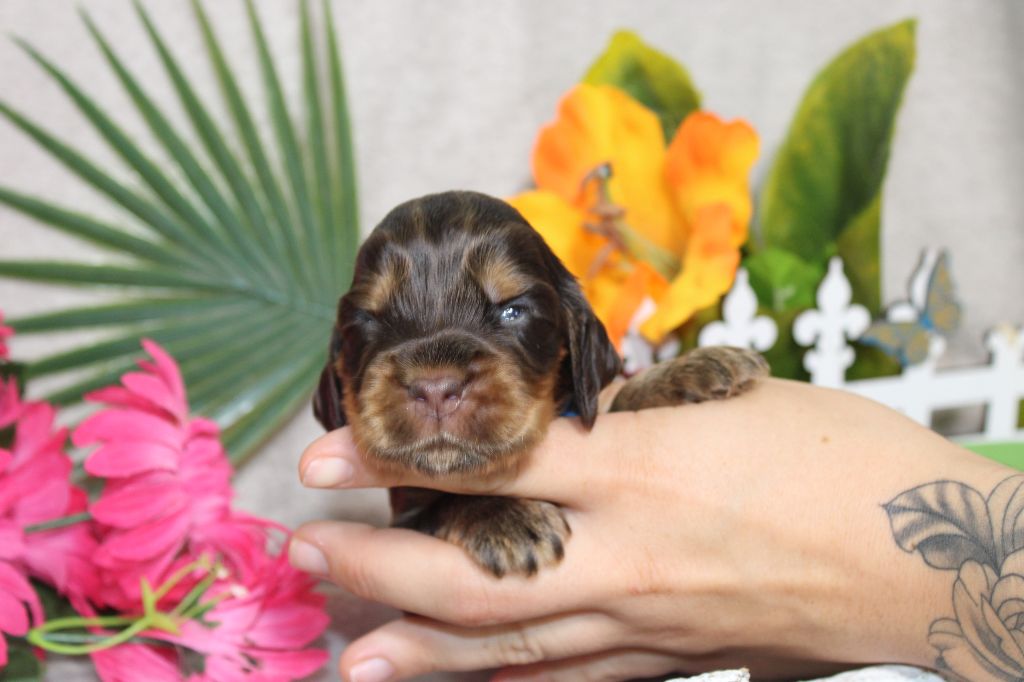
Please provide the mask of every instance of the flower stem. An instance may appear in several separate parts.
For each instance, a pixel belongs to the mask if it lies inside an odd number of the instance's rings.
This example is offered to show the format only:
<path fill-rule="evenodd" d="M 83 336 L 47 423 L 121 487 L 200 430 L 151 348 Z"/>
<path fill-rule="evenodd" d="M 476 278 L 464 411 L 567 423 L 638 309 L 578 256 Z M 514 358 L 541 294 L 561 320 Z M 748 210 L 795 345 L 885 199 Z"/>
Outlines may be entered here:
<path fill-rule="evenodd" d="M 67 655 L 85 655 L 113 647 L 131 640 L 133 636 L 151 627 L 152 623 L 149 617 L 145 616 L 136 620 L 130 617 L 115 616 L 93 618 L 71 617 L 49 621 L 31 630 L 26 637 L 29 643 L 55 653 Z M 71 628 L 109 627 L 113 625 L 122 625 L 128 623 L 132 624 L 115 634 L 87 644 L 68 644 L 49 639 L 46 635 L 54 631 Z"/>
<path fill-rule="evenodd" d="M 74 616 L 47 621 L 29 631 L 26 638 L 29 643 L 45 650 L 64 655 L 85 655 L 113 647 L 135 639 L 144 631 L 153 630 L 177 634 L 179 622 L 187 619 L 197 611 L 198 600 L 217 578 L 218 567 L 208 557 L 204 556 L 178 570 L 154 591 L 146 579 L 142 579 L 142 596 L 143 614 L 139 616 L 124 616 L 120 615 L 89 617 Z M 166 595 L 179 583 L 197 570 L 208 573 L 189 593 L 184 601 L 168 613 L 161 612 L 158 607 L 159 600 Z M 70 633 L 66 630 L 89 630 L 95 628 L 106 629 L 127 626 L 114 633 Z"/>
<path fill-rule="evenodd" d="M 23 532 L 27 534 L 61 528 L 92 520 L 92 515 L 86 511 L 81 513 L 57 518 L 24 527 Z"/>

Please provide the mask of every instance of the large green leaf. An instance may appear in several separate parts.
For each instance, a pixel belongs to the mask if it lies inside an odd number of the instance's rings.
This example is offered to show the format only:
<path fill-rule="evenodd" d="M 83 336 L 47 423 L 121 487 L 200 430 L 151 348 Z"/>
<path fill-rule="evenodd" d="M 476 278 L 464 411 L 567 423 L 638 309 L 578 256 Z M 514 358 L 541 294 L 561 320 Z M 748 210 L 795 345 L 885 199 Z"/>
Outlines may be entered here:
<path fill-rule="evenodd" d="M 596 85 L 607 84 L 615 86 L 625 91 L 656 114 L 661 122 L 666 140 L 671 140 L 683 118 L 700 107 L 700 95 L 684 67 L 667 55 L 649 46 L 633 32 L 622 30 L 614 34 L 608 46 L 589 69 L 582 82 Z"/>
<path fill-rule="evenodd" d="M 897 111 L 914 63 L 914 21 L 905 21 L 867 36 L 843 52 L 816 77 L 807 91 L 771 169 L 762 193 L 759 208 L 761 245 L 789 251 L 809 263 L 821 264 L 840 250 L 846 257 L 856 256 L 855 299 L 878 311 L 877 282 L 862 281 L 877 276 L 879 196 L 886 170 Z"/>
<path fill-rule="evenodd" d="M 193 0 L 197 23 L 231 125 L 219 124 L 148 12 L 136 3 L 141 23 L 193 130 L 180 130 L 147 89 L 152 81 L 135 76 L 113 40 L 85 14 L 83 19 L 100 52 L 164 155 L 133 141 L 106 104 L 26 41 L 18 42 L 70 100 L 138 181 L 130 184 L 117 179 L 122 170 L 102 166 L 59 135 L 34 123 L 29 115 L 0 100 L 0 115 L 129 216 L 124 225 L 96 219 L 45 197 L 31 196 L 0 185 L 0 203 L 75 237 L 100 246 L 113 257 L 110 262 L 0 260 L 0 276 L 51 283 L 101 287 L 121 293 L 122 301 L 53 311 L 9 321 L 20 334 L 52 334 L 80 328 L 101 329 L 105 337 L 40 359 L 25 367 L 25 378 L 68 374 L 70 381 L 46 397 L 62 405 L 79 401 L 85 391 L 116 381 L 141 355 L 139 339 L 147 336 L 164 345 L 180 362 L 194 410 L 218 420 L 235 462 L 251 453 L 307 399 L 325 356 L 337 297 L 349 280 L 359 233 L 352 146 L 337 38 L 326 0 L 315 22 L 307 1 L 295 7 L 300 14 L 301 72 L 280 74 L 253 2 L 244 2 L 264 91 L 261 101 L 247 101 L 237 83 L 227 55 L 199 1 Z M 304 87 L 299 102 L 287 102 L 281 84 L 283 77 L 300 79 Z M 268 130 L 261 130 L 254 121 L 268 120 Z"/>
<path fill-rule="evenodd" d="M 823 265 L 807 262 L 791 252 L 775 248 L 768 248 L 746 258 L 743 265 L 749 272 L 751 285 L 757 294 L 760 305 L 773 313 L 809 308 L 814 306 L 817 289 L 826 272 Z"/>

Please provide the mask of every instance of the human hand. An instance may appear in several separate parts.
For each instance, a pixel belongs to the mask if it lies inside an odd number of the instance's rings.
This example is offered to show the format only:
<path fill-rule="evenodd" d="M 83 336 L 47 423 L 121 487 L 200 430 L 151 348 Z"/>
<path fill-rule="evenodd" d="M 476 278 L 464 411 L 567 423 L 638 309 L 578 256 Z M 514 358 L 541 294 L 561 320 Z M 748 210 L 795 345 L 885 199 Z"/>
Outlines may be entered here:
<path fill-rule="evenodd" d="M 987 489 L 1007 474 L 1004 468 L 976 457 L 888 409 L 850 394 L 770 379 L 746 395 L 726 401 L 601 416 L 589 434 L 573 420 L 559 419 L 519 471 L 500 480 L 429 480 L 414 474 L 380 476 L 362 462 L 346 428 L 324 435 L 308 448 L 299 464 L 305 484 L 312 487 L 423 486 L 458 492 L 509 495 L 553 501 L 563 506 L 572 531 L 563 563 L 532 578 L 492 578 L 455 546 L 408 530 L 375 528 L 348 522 L 316 522 L 297 530 L 290 552 L 295 565 L 326 577 L 362 597 L 392 605 L 410 614 L 377 629 L 349 645 L 340 662 L 343 678 L 356 682 L 402 679 L 431 671 L 501 668 L 501 679 L 617 679 L 745 666 L 758 678 L 814 675 L 848 664 L 887 661 L 929 666 L 935 658 L 926 638 L 929 624 L 948 604 L 952 577 L 930 569 L 895 545 L 883 503 L 925 481 L 951 477 Z"/>

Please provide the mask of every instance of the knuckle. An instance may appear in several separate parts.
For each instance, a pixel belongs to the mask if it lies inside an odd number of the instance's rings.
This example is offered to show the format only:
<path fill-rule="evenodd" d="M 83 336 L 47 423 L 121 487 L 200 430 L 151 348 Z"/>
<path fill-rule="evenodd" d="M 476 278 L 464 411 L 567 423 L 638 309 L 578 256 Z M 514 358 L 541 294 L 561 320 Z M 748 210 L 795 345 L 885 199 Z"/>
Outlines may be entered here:
<path fill-rule="evenodd" d="M 502 665 L 518 666 L 531 664 L 543 661 L 546 657 L 546 650 L 542 642 L 522 628 L 515 628 L 501 637 L 494 640 L 489 644 L 493 657 Z"/>
<path fill-rule="evenodd" d="M 496 601 L 493 593 L 493 586 L 487 584 L 480 579 L 462 581 L 448 607 L 451 622 L 468 627 L 480 627 L 497 624 L 504 621 L 504 614 L 496 605 Z"/>
<path fill-rule="evenodd" d="M 349 591 L 357 596 L 370 601 L 379 601 L 380 592 L 374 572 L 368 562 L 350 556 L 336 571 L 335 579 Z"/>

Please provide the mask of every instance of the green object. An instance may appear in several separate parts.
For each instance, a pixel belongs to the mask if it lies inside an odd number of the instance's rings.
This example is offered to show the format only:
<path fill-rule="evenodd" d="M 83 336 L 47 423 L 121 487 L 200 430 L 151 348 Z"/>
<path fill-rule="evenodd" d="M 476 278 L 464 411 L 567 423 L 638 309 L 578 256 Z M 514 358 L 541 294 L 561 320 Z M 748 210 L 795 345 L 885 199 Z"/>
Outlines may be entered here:
<path fill-rule="evenodd" d="M 847 260 L 847 270 L 854 288 L 854 299 L 876 313 L 880 307 L 878 281 L 880 195 L 888 161 L 891 140 L 901 99 L 915 62 L 915 23 L 910 19 L 872 34 L 849 47 L 819 73 L 808 89 L 773 164 L 761 196 L 759 213 L 761 245 L 787 250 L 811 264 L 821 264 L 838 252 Z"/>
<path fill-rule="evenodd" d="M 8 663 L 0 672 L 0 679 L 4 682 L 41 682 L 43 678 L 43 663 L 34 654 L 31 646 L 23 639 L 7 637 L 8 653 Z"/>
<path fill-rule="evenodd" d="M 1002 442 L 971 444 L 966 445 L 967 448 L 986 457 L 1019 470 L 1024 470 L 1024 441 L 1020 442 Z"/>
<path fill-rule="evenodd" d="M 122 300 L 9 320 L 19 334 L 58 333 L 87 328 L 103 331 L 103 338 L 35 361 L 25 368 L 25 380 L 74 372 L 72 384 L 45 397 L 59 404 L 77 403 L 85 391 L 113 383 L 142 356 L 139 339 L 148 336 L 164 346 L 181 364 L 193 411 L 218 421 L 233 462 L 239 463 L 305 403 L 325 360 L 337 298 L 349 286 L 359 235 L 352 142 L 338 46 L 328 1 L 322 2 L 323 21 L 312 23 L 308 1 L 300 3 L 300 73 L 287 75 L 303 82 L 301 105 L 295 114 L 284 97 L 279 74 L 252 1 L 245 3 L 263 84 L 264 102 L 247 102 L 200 2 L 192 0 L 197 22 L 231 124 L 224 130 L 180 67 L 171 47 L 140 4 L 135 4 L 144 30 L 163 67 L 192 131 L 176 128 L 110 39 L 83 13 L 87 28 L 168 162 L 161 161 L 126 135 L 105 106 L 25 41 L 18 42 L 69 98 L 140 182 L 130 186 L 117 181 L 122 169 L 104 168 L 2 100 L 0 114 L 121 210 L 127 219 L 114 223 L 81 214 L 52 200 L 0 187 L 0 202 L 51 227 L 105 248 L 113 258 L 102 266 L 71 261 L 0 261 L 0 275 L 42 282 L 112 288 Z M 258 129 L 255 108 L 265 109 L 269 130 Z"/>
<path fill-rule="evenodd" d="M 798 309 L 814 307 L 817 289 L 825 274 L 825 269 L 822 264 L 806 262 L 800 257 L 791 252 L 776 248 L 769 248 L 760 251 L 744 260 L 744 266 L 749 274 L 751 285 L 758 297 L 759 304 L 770 312 L 777 313 Z"/>
<path fill-rule="evenodd" d="M 614 34 L 608 46 L 587 71 L 582 82 L 594 85 L 606 84 L 615 86 L 625 91 L 656 114 L 661 122 L 666 140 L 670 141 L 684 118 L 700 107 L 700 95 L 684 67 L 666 54 L 651 47 L 632 31 L 620 30 Z"/>

